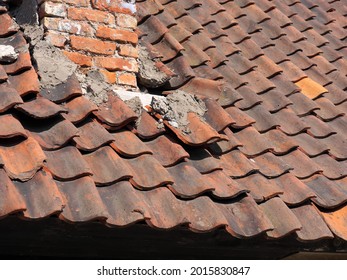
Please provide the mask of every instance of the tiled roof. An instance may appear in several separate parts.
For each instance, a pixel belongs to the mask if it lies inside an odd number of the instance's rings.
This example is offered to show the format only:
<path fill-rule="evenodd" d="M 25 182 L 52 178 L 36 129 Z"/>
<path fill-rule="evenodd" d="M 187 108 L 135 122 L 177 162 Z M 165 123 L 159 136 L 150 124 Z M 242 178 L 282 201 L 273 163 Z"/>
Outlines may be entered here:
<path fill-rule="evenodd" d="M 147 0 L 138 2 L 139 35 L 153 59 L 159 59 L 177 74 L 164 86 L 164 95 L 177 88 L 204 98 L 207 110 L 203 121 L 193 112 L 188 113 L 190 133 L 186 133 L 164 120 L 165 128 L 158 128 L 157 119 L 161 116 L 143 111 L 140 119 L 119 97 L 110 96 L 108 102 L 98 108 L 83 96 L 76 77 L 72 75 L 67 82 L 49 90 L 40 91 L 38 77 L 31 64 L 29 52 L 22 52 L 15 62 L 0 64 L 0 217 L 20 213 L 27 219 L 38 219 L 56 215 L 69 222 L 85 222 L 97 220 L 109 226 L 125 226 L 144 221 L 151 227 L 162 229 L 184 226 L 196 232 L 223 230 L 240 239 L 261 235 L 275 239 L 294 234 L 302 242 L 338 237 L 347 240 L 347 173 L 346 116 L 347 100 L 346 19 L 347 11 L 343 1 L 318 1 L 176 0 Z M 14 25 L 10 16 L 5 12 L 1 14 L 0 43 L 20 49 L 26 42 L 21 31 Z"/>

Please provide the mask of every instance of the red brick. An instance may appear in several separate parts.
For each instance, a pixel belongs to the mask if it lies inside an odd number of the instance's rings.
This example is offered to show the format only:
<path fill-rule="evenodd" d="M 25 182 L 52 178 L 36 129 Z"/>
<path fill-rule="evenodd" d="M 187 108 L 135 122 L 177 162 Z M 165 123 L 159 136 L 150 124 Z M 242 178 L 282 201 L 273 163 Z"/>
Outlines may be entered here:
<path fill-rule="evenodd" d="M 136 60 L 127 60 L 122 58 L 106 57 L 95 57 L 94 60 L 95 66 L 107 69 L 113 71 L 118 70 L 122 70 L 132 72 L 137 72 L 138 70 L 138 66 Z"/>
<path fill-rule="evenodd" d="M 137 48 L 132 46 L 133 45 L 120 45 L 118 49 L 118 54 L 122 56 L 138 58 L 138 50 Z"/>
<path fill-rule="evenodd" d="M 116 49 L 116 44 L 114 43 L 101 41 L 101 40 L 76 36 L 71 36 L 70 38 L 72 48 L 77 50 L 81 50 L 89 52 L 98 54 L 113 55 Z"/>
<path fill-rule="evenodd" d="M 69 8 L 68 9 L 68 18 L 74 20 L 84 20 L 103 23 L 108 24 L 113 24 L 115 23 L 115 19 L 113 15 L 107 12 L 90 9 L 82 8 L 75 8 L 71 7 Z"/>
<path fill-rule="evenodd" d="M 103 74 L 107 82 L 111 84 L 115 84 L 117 81 L 117 77 L 116 72 L 111 72 L 104 69 L 100 69 L 99 72 Z"/>
<path fill-rule="evenodd" d="M 39 12 L 40 18 L 42 18 L 46 16 L 59 17 L 63 18 L 66 17 L 66 7 L 64 4 L 60 3 L 54 3 L 50 1 L 45 1 L 40 7 Z"/>
<path fill-rule="evenodd" d="M 106 10 L 119 13 L 131 14 L 135 14 L 136 10 L 136 5 L 127 3 L 120 0 L 111 0 L 113 1 L 107 0 L 91 0 L 92 6 L 97 9 L 102 10 Z"/>
<path fill-rule="evenodd" d="M 72 61 L 77 64 L 81 66 L 92 66 L 92 58 L 90 57 L 89 56 L 74 52 L 64 51 L 63 53 Z"/>
<path fill-rule="evenodd" d="M 66 42 L 67 42 L 67 37 L 58 33 L 54 33 L 49 31 L 48 33 L 47 31 L 46 39 L 49 43 L 57 47 L 64 47 Z"/>
<path fill-rule="evenodd" d="M 135 17 L 127 14 L 118 14 L 116 17 L 116 22 L 117 26 L 125 28 L 130 28 L 135 29 L 137 26 L 137 21 Z"/>
<path fill-rule="evenodd" d="M 94 32 L 92 27 L 87 23 L 83 22 L 77 22 L 71 21 L 67 19 L 55 18 L 45 17 L 43 20 L 43 25 L 46 29 L 50 30 L 54 30 L 62 32 L 65 32 L 73 34 L 82 35 L 92 36 Z"/>
<path fill-rule="evenodd" d="M 99 26 L 96 33 L 96 36 L 100 38 L 109 39 L 115 41 L 129 43 L 137 44 L 138 40 L 138 36 L 135 32 L 124 30 L 115 29 L 109 28 L 105 26 Z"/>
<path fill-rule="evenodd" d="M 135 87 L 137 86 L 137 82 L 136 77 L 134 74 L 128 73 L 120 73 L 118 76 L 118 84 L 122 85 L 126 85 L 130 86 Z"/>

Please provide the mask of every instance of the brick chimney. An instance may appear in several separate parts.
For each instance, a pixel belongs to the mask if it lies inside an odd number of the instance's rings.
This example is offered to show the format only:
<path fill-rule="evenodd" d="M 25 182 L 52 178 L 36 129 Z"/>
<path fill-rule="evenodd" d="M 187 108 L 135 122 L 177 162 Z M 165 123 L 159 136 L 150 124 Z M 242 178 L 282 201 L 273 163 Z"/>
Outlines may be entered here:
<path fill-rule="evenodd" d="M 96 69 L 102 73 L 108 83 L 118 85 L 129 88 L 137 88 L 136 75 L 138 69 L 138 62 L 137 64 L 138 50 L 137 45 L 138 41 L 138 37 L 135 31 L 137 24 L 135 16 L 136 9 L 135 0 L 37 0 L 40 6 L 39 11 L 40 20 L 46 31 L 46 40 L 55 46 L 61 49 L 68 58 L 77 64 L 81 66 L 81 71 L 87 71 L 91 69 Z"/>

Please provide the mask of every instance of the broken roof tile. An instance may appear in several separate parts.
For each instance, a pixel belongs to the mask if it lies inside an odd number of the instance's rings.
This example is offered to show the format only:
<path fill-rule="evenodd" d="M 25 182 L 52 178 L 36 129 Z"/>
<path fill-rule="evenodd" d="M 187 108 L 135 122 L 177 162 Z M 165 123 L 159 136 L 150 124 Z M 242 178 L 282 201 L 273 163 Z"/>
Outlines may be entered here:
<path fill-rule="evenodd" d="M 44 166 L 44 162 L 46 157 L 36 140 L 32 137 L 28 137 L 27 139 L 19 142 L 18 139 L 1 140 L 0 151 L 0 163 L 3 164 L 3 167 L 10 178 L 22 181 L 27 181 L 31 179 L 36 173 L 40 169 Z"/>
<path fill-rule="evenodd" d="M 62 181 L 69 180 L 73 180 L 88 175 L 92 175 L 92 171 L 77 148 L 72 146 L 68 146 L 54 151 L 45 151 L 45 156 L 46 154 L 47 160 L 46 167 L 49 172 L 51 172 L 54 178 Z"/>
<path fill-rule="evenodd" d="M 22 72 L 26 70 L 30 70 L 32 66 L 31 61 L 30 53 L 28 52 L 20 52 L 15 62 L 8 64 L 6 64 L 2 65 L 7 74 L 12 75 L 19 74 L 17 73 Z"/>
<path fill-rule="evenodd" d="M 151 139 L 156 137 L 164 133 L 165 132 L 165 128 L 164 127 L 160 127 L 158 122 L 145 111 L 142 111 L 141 115 L 137 122 L 135 131 L 138 136 L 143 139 Z"/>

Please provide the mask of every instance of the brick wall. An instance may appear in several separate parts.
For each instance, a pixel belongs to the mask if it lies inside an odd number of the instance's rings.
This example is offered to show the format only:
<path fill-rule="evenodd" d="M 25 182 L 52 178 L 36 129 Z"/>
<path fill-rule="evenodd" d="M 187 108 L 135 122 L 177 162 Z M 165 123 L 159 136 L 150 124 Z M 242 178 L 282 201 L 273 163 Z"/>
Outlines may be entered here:
<path fill-rule="evenodd" d="M 138 39 L 135 29 L 137 25 L 134 15 L 135 11 L 135 4 L 128 3 L 136 1 L 114 0 L 38 0 L 40 5 L 39 12 L 40 20 L 46 31 L 46 38 L 50 43 L 63 50 L 64 54 L 75 63 L 81 66 L 82 71 L 94 68 L 99 69 L 109 83 L 116 84 L 128 87 L 136 87 L 136 73 L 138 69 L 137 59 L 138 53 L 137 45 Z"/>

